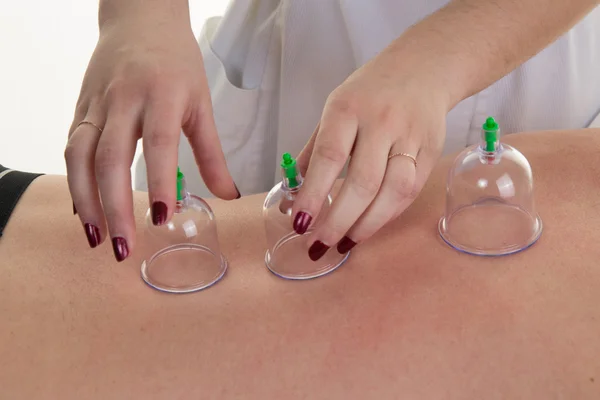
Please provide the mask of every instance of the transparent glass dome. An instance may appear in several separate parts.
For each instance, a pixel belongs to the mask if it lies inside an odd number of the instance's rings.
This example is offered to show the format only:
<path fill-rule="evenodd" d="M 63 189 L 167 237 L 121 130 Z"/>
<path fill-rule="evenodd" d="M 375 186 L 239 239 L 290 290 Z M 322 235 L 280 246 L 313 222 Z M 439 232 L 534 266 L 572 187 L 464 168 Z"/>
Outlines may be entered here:
<path fill-rule="evenodd" d="M 150 209 L 146 215 L 146 226 L 144 247 L 146 255 L 141 267 L 141 276 L 146 283 L 157 290 L 172 293 L 188 293 L 204 289 L 219 281 L 224 275 L 228 266 L 227 260 L 221 253 L 219 244 L 215 217 L 210 207 L 204 200 L 187 192 L 183 175 L 178 169 L 177 185 L 178 192 L 176 208 L 170 221 L 160 226 L 155 226 L 152 221 Z"/>
<path fill-rule="evenodd" d="M 303 179 L 296 167 L 296 162 L 287 152 L 283 157 L 282 168 L 283 180 L 268 193 L 263 205 L 263 217 L 268 247 L 265 257 L 265 264 L 271 272 L 282 278 L 298 280 L 315 278 L 326 274 L 336 269 L 346 261 L 350 253 L 340 254 L 335 249 L 331 249 L 322 257 L 316 261 L 311 260 L 308 255 L 308 250 L 313 240 L 310 235 L 327 214 L 331 204 L 331 197 L 329 196 L 317 218 L 302 236 L 293 231 L 292 210 L 295 198 L 302 185 Z"/>
<path fill-rule="evenodd" d="M 528 248 L 538 240 L 542 231 L 542 222 L 536 211 L 534 199 L 532 170 L 526 158 L 516 149 L 499 141 L 499 126 L 491 116 L 483 126 L 481 143 L 470 147 L 459 154 L 449 172 L 447 180 L 445 213 L 439 222 L 439 233 L 446 243 L 458 250 L 470 254 L 492 256 L 512 254 Z"/>

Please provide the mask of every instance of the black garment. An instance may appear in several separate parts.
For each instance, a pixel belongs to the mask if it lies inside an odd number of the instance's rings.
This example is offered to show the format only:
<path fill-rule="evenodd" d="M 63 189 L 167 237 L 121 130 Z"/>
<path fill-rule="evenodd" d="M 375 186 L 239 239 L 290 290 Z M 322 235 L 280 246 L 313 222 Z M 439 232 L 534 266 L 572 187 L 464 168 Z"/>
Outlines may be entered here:
<path fill-rule="evenodd" d="M 15 207 L 23 194 L 32 181 L 43 174 L 28 173 L 19 171 L 10 170 L 7 168 L 0 165 L 0 237 L 2 236 L 4 228 L 5 228 Z"/>

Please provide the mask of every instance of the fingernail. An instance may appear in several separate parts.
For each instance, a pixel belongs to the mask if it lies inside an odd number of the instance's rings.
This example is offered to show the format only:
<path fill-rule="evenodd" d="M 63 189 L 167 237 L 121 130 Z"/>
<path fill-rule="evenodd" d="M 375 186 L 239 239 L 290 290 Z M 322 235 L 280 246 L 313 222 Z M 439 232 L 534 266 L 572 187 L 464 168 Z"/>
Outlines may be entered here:
<path fill-rule="evenodd" d="M 77 213 L 77 212 L 74 202 L 73 203 L 73 215 L 76 215 Z"/>
<path fill-rule="evenodd" d="M 91 224 L 87 223 L 84 223 L 84 228 L 88 242 L 91 248 L 94 248 L 98 246 L 100 242 L 100 234 L 99 229 L 95 226 Z"/>
<path fill-rule="evenodd" d="M 307 231 L 311 221 L 312 221 L 312 218 L 308 213 L 301 211 L 296 216 L 294 220 L 293 227 L 297 234 L 301 235 L 305 233 Z"/>
<path fill-rule="evenodd" d="M 240 192 L 236 184 L 234 182 L 234 185 L 238 194 L 237 195 L 236 200 L 241 198 L 242 197 Z"/>
<path fill-rule="evenodd" d="M 116 237 L 112 239 L 113 249 L 116 259 L 119 262 L 123 261 L 129 255 L 129 251 L 126 240 L 124 238 L 120 237 Z"/>
<path fill-rule="evenodd" d="M 354 247 L 358 244 L 346 236 L 344 236 L 340 241 L 337 246 L 337 250 L 340 254 L 344 254 L 348 252 Z"/>
<path fill-rule="evenodd" d="M 320 241 L 315 241 L 309 249 L 308 254 L 309 252 L 309 256 L 312 261 L 316 261 L 320 259 L 328 251 L 329 247 L 322 242 Z"/>
<path fill-rule="evenodd" d="M 167 207 L 165 203 L 160 201 L 157 201 L 152 204 L 152 220 L 154 225 L 158 226 L 163 224 L 166 222 L 167 214 Z"/>

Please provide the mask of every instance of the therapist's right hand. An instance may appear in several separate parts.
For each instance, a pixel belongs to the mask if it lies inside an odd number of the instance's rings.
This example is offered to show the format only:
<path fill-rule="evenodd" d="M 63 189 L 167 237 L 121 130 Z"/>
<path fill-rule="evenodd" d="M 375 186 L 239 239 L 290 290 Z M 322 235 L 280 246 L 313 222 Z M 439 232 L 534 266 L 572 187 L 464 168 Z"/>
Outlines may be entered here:
<path fill-rule="evenodd" d="M 149 199 L 154 224 L 161 225 L 170 219 L 176 202 L 176 175 L 180 133 L 183 128 L 194 152 L 196 161 L 207 187 L 217 196 L 224 199 L 235 199 L 239 194 L 228 170 L 215 127 L 209 91 L 200 50 L 189 25 L 164 22 L 158 25 L 137 23 L 115 24 L 103 28 L 85 75 L 65 151 L 68 181 L 74 207 L 82 222 L 89 243 L 92 248 L 103 242 L 109 232 L 116 259 L 122 262 L 134 247 L 135 230 L 130 171 L 138 139 L 143 138 L 143 152 L 147 166 Z"/>

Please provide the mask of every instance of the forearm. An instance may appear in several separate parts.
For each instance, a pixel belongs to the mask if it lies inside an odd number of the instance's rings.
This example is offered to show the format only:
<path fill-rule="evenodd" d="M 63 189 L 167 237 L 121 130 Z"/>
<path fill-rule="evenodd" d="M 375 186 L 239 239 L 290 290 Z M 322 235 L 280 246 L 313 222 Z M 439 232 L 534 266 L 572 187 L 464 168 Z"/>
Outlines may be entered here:
<path fill-rule="evenodd" d="M 392 44 L 390 50 L 398 55 L 398 62 L 413 61 L 417 69 L 425 71 L 440 80 L 436 83 L 448 89 L 448 101 L 450 106 L 483 89 L 502 77 L 543 49 L 572 27 L 599 3 L 595 0 L 453 0 L 446 6 L 414 26 Z"/>
<path fill-rule="evenodd" d="M 158 28 L 160 25 L 173 23 L 177 25 L 190 26 L 189 5 L 188 0 L 100 0 L 99 7 L 99 25 L 101 30 L 105 27 L 116 24 L 122 21 L 127 24 L 135 24 L 140 22 L 144 23 L 153 24 Z"/>

